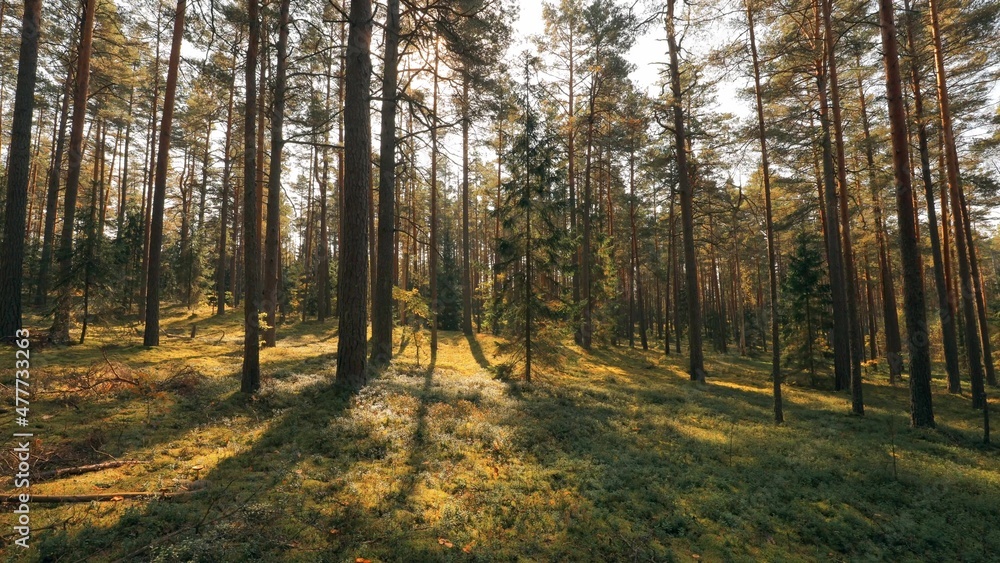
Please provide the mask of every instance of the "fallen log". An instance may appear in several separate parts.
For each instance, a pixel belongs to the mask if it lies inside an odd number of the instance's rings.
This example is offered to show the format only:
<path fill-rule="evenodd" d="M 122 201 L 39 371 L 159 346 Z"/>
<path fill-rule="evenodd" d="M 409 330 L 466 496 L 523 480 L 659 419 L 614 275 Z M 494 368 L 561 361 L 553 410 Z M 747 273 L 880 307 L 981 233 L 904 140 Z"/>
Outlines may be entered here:
<path fill-rule="evenodd" d="M 170 499 L 195 495 L 201 490 L 193 491 L 161 492 L 114 492 L 90 494 L 62 495 L 30 495 L 30 503 L 56 503 L 97 502 L 119 501 L 129 499 Z M 0 498 L 0 504 L 9 504 L 20 503 L 20 493 L 1 493 Z"/>
<path fill-rule="evenodd" d="M 94 464 L 46 471 L 39 473 L 38 478 L 44 480 L 48 479 L 99 471 L 129 465 L 142 464 L 144 461 L 132 460 L 115 460 Z"/>

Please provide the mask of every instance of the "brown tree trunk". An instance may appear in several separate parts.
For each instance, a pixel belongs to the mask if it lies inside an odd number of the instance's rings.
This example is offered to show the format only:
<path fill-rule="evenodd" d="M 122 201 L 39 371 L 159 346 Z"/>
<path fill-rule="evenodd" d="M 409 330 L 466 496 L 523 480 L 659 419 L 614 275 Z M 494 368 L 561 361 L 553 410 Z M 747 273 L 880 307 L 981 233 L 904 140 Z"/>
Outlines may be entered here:
<path fill-rule="evenodd" d="M 351 0 L 349 21 L 350 29 L 346 54 L 344 124 L 345 133 L 344 152 L 344 213 L 341 219 L 345 238 L 342 242 L 339 255 L 338 298 L 340 312 L 336 378 L 339 385 L 356 390 L 367 383 L 366 353 L 367 335 L 366 313 L 368 282 L 368 262 L 366 254 L 368 247 L 368 195 L 371 171 L 371 138 L 369 114 L 369 90 L 372 71 L 370 57 L 370 46 L 372 27 L 372 8 L 370 0 Z"/>
<path fill-rule="evenodd" d="M 886 73 L 886 93 L 888 101 L 900 239 L 900 249 L 904 273 L 904 302 L 908 337 L 911 407 L 911 424 L 916 427 L 934 427 L 932 403 L 929 343 L 920 252 L 914 225 L 915 212 L 911 190 L 910 166 L 904 102 L 901 83 L 892 0 L 880 0 L 880 20 L 882 35 L 883 56 Z"/>
<path fill-rule="evenodd" d="M 262 301 L 266 312 L 267 326 L 264 332 L 265 346 L 275 347 L 276 343 L 277 306 L 280 269 L 281 176 L 283 141 L 283 128 L 286 85 L 287 51 L 289 19 L 289 0 L 281 0 L 279 11 L 279 35 L 276 47 L 276 71 L 273 108 L 271 122 L 271 152 L 268 178 L 267 223 L 265 241 L 265 253 L 263 295 Z"/>
<path fill-rule="evenodd" d="M 260 330 L 259 314 L 260 310 L 260 251 L 257 230 L 257 189 L 256 164 L 257 154 L 256 143 L 257 83 L 257 63 L 260 38 L 260 25 L 258 0 L 248 0 L 249 36 L 245 67 L 244 148 L 243 212 L 244 296 L 244 353 L 241 374 L 241 392 L 245 394 L 256 393 L 260 387 L 260 368 L 259 364 Z"/>
<path fill-rule="evenodd" d="M 438 38 L 435 36 L 434 56 L 433 95 L 431 125 L 430 217 L 429 269 L 431 332 L 430 349 L 432 355 L 436 354 L 438 343 L 438 311 L 439 307 L 438 298 L 437 269 L 438 262 L 437 231 L 437 170 L 438 148 L 438 75 L 439 65 Z"/>
<path fill-rule="evenodd" d="M 927 128 L 920 84 L 921 71 L 918 57 L 911 57 L 910 73 L 921 168 L 921 177 L 923 182 L 928 216 L 928 226 L 931 242 L 935 282 L 938 298 L 938 311 L 941 324 L 942 338 L 948 381 L 949 392 L 959 394 L 961 390 L 958 343 L 955 322 L 955 305 L 950 299 L 951 295 L 947 286 L 933 194 L 933 182 L 931 174 Z M 909 49 L 912 53 L 916 45 L 913 34 L 913 18 L 907 15 L 906 36 Z M 905 0 L 904 5 L 908 15 L 910 10 L 910 1 Z"/>
<path fill-rule="evenodd" d="M 372 346 L 370 362 L 374 365 L 385 365 L 391 360 L 393 323 L 392 314 L 392 296 L 393 278 L 392 271 L 395 216 L 395 198 L 396 176 L 395 172 L 398 63 L 399 59 L 398 48 L 400 29 L 399 0 L 388 0 L 385 33 L 385 47 L 382 83 L 382 96 L 379 171 L 379 215 L 377 239 L 377 271 L 372 273 L 375 278 L 375 294 L 372 301 Z"/>
<path fill-rule="evenodd" d="M 666 20 L 667 37 L 670 59 L 669 65 L 672 97 L 671 104 L 672 108 L 681 208 L 689 323 L 689 373 L 691 380 L 705 382 L 704 359 L 702 345 L 702 316 L 697 273 L 697 263 L 694 238 L 693 187 L 689 174 L 687 156 L 687 144 L 684 119 L 682 111 L 682 94 L 680 78 L 678 46 L 674 26 L 674 11 L 676 0 L 668 0 Z"/>
<path fill-rule="evenodd" d="M 970 264 L 970 251 L 965 223 L 962 219 L 961 208 L 961 187 L 959 183 L 958 157 L 955 142 L 945 68 L 938 12 L 938 0 L 929 0 L 929 9 L 933 41 L 938 99 L 940 109 L 941 127 L 943 133 L 948 187 L 955 210 L 954 217 L 955 239 L 961 285 L 963 312 L 965 323 L 965 338 L 970 369 L 970 380 L 973 396 L 973 407 L 978 409 L 986 407 L 981 341 L 978 337 L 976 302 L 973 275 Z"/>
<path fill-rule="evenodd" d="M 217 250 L 216 279 L 216 314 L 221 315 L 225 313 L 226 299 L 225 290 L 227 244 L 227 227 L 229 196 L 229 189 L 231 181 L 231 151 L 233 128 L 233 115 L 234 103 L 236 58 L 234 52 L 233 65 L 233 75 L 230 82 L 227 109 L 226 130 L 224 143 L 222 188 L 221 199 L 219 240 Z M 229 274 L 235 278 L 235 270 Z"/>
<path fill-rule="evenodd" d="M 761 154 L 761 161 L 765 203 L 765 220 L 767 244 L 771 323 L 772 371 L 772 380 L 775 423 L 783 423 L 783 407 L 781 389 L 779 322 L 777 277 L 777 248 L 773 226 L 773 221 L 768 153 L 766 132 L 761 91 L 760 71 L 752 9 L 749 0 L 747 0 L 746 8 L 747 12 L 754 78 L 756 108 Z"/>
<path fill-rule="evenodd" d="M 96 0 L 88 0 L 84 6 L 82 32 L 77 59 L 76 82 L 73 104 L 73 115 L 70 135 L 69 158 L 69 167 L 65 191 L 63 225 L 58 256 L 60 287 L 57 305 L 49 335 L 49 340 L 55 343 L 67 343 L 69 339 L 69 330 L 72 294 L 72 280 L 73 234 L 82 159 L 84 125 L 90 78 L 90 68 Z"/>
<path fill-rule="evenodd" d="M 3 247 L 0 251 L 0 340 L 12 339 L 19 335 L 22 325 L 22 288 L 27 197 L 31 160 L 31 135 L 35 86 L 37 74 L 38 44 L 40 25 L 41 0 L 25 0 L 22 24 L 18 68 L 9 152 L 10 164 L 7 174 Z"/>
<path fill-rule="evenodd" d="M 175 95 L 179 69 L 180 50 L 182 42 L 186 0 L 178 0 L 176 8 L 166 86 L 157 160 L 155 173 L 150 232 L 149 262 L 146 279 L 147 283 L 145 314 L 144 346 L 157 346 L 159 342 L 159 322 L 160 260 L 162 249 L 162 237 L 167 173 L 169 164 L 169 156 Z"/>

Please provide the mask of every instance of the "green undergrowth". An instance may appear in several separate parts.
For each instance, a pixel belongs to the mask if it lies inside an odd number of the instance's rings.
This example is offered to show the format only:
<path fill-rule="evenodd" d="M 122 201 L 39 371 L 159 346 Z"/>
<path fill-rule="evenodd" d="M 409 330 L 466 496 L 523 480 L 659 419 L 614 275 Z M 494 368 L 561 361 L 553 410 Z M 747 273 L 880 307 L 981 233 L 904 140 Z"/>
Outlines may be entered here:
<path fill-rule="evenodd" d="M 81 561 L 604 561 L 991 560 L 1000 549 L 996 507 L 1000 504 L 1000 466 L 996 450 L 981 446 L 980 419 L 965 397 L 948 395 L 941 380 L 934 382 L 938 430 L 909 429 L 905 381 L 892 387 L 874 366 L 866 382 L 866 416 L 850 416 L 849 395 L 795 385 L 785 386 L 785 425 L 773 425 L 768 363 L 723 354 L 708 357 L 709 384 L 689 382 L 681 356 L 618 347 L 584 353 L 567 342 L 557 365 L 540 367 L 531 385 L 495 378 L 494 338 L 443 333 L 438 354 L 431 359 L 424 335 L 396 334 L 397 359 L 356 396 L 332 387 L 336 345 L 334 323 L 303 322 L 280 326 L 278 347 L 262 350 L 263 390 L 252 400 L 238 394 L 242 336 L 239 311 L 218 318 L 177 308 L 165 311 L 162 346 L 146 350 L 133 326 L 95 326 L 87 345 L 33 349 L 32 445 L 36 472 L 116 459 L 138 460 L 143 463 L 46 481 L 36 478 L 33 495 L 128 491 L 198 491 L 176 499 L 32 505 L 32 548 L 25 554 L 3 530 L 6 560 Z M 11 490 L 10 445 L 3 450 L 4 490 Z M 14 418 L 6 388 L 4 423 Z M 0 381 L 10 388 L 14 373 L 5 368 Z"/>

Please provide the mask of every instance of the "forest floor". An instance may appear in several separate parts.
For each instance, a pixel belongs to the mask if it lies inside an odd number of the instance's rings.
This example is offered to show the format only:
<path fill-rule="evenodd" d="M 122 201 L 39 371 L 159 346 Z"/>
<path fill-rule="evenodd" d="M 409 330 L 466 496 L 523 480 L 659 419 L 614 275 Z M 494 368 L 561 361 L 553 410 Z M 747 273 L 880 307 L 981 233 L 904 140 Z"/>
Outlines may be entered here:
<path fill-rule="evenodd" d="M 496 379 L 493 337 L 444 333 L 434 361 L 411 334 L 395 345 L 400 357 L 356 397 L 334 389 L 335 323 L 298 322 L 280 328 L 278 348 L 262 350 L 263 391 L 249 402 L 238 393 L 242 333 L 240 312 L 212 318 L 209 311 L 165 310 L 160 348 L 144 349 L 136 326 L 94 326 L 87 344 L 60 348 L 32 346 L 33 496 L 194 490 L 176 498 L 31 505 L 31 549 L 15 547 L 10 526 L 1 531 L 6 560 L 81 561 L 586 561 L 989 560 L 1000 551 L 1000 461 L 997 450 L 981 446 L 980 419 L 965 397 L 948 396 L 942 381 L 935 381 L 936 430 L 909 429 L 906 383 L 892 387 L 878 374 L 865 381 L 866 417 L 850 416 L 848 394 L 786 384 L 784 426 L 773 425 L 768 361 L 709 354 L 709 384 L 688 381 L 682 356 L 610 347 L 587 354 L 566 345 L 557 366 L 541 367 L 532 385 Z M 37 472 L 116 459 L 142 463 L 44 480 Z M 12 369 L 2 369 L 4 428 L 12 428 Z M 6 439 L 0 469 L 0 489 L 12 490 L 12 444 Z"/>

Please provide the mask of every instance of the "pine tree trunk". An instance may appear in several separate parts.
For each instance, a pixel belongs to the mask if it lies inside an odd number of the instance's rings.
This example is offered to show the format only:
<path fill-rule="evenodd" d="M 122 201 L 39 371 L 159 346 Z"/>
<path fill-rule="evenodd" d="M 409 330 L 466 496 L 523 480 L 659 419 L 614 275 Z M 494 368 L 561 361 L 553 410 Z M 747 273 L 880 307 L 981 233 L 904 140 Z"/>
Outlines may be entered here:
<path fill-rule="evenodd" d="M 235 78 L 236 58 L 234 52 L 233 65 L 233 75 L 230 82 L 227 109 L 226 130 L 224 144 L 222 190 L 220 198 L 219 242 L 217 247 L 216 280 L 216 314 L 221 315 L 225 313 L 226 301 L 225 291 L 227 243 L 227 227 L 229 196 L 229 191 L 231 180 L 231 152 L 233 129 L 233 116 L 235 89 Z M 235 277 L 236 273 L 232 271 L 230 275 Z"/>
<path fill-rule="evenodd" d="M 965 323 L 965 335 L 970 371 L 970 380 L 973 396 L 973 407 L 978 409 L 986 407 L 984 378 L 982 362 L 983 357 L 977 324 L 976 300 L 970 254 L 965 222 L 962 218 L 961 203 L 961 186 L 959 182 L 959 165 L 951 114 L 938 12 L 938 0 L 929 0 L 929 9 L 937 78 L 937 88 L 941 128 L 943 134 L 948 187 L 955 210 L 954 217 L 955 240 L 961 285 L 963 312 Z"/>
<path fill-rule="evenodd" d="M 256 393 L 260 387 L 259 349 L 260 345 L 260 257 L 259 238 L 257 232 L 257 182 L 256 118 L 258 98 L 257 83 L 257 64 L 261 22 L 259 18 L 258 0 L 248 0 L 249 37 L 245 66 L 244 147 L 243 236 L 244 274 L 244 353 L 241 374 L 241 392 L 245 394 Z"/>
<path fill-rule="evenodd" d="M 283 130 L 286 84 L 288 30 L 289 24 L 289 0 L 281 0 L 279 11 L 279 34 L 276 50 L 276 71 L 273 108 L 271 122 L 271 152 L 268 178 L 267 223 L 265 241 L 265 261 L 264 265 L 263 302 L 267 320 L 267 327 L 264 332 L 265 346 L 275 347 L 276 343 L 276 315 L 280 269 L 281 175 L 283 140 Z"/>
<path fill-rule="evenodd" d="M 850 373 L 849 386 L 852 393 L 852 414 L 864 415 L 861 364 L 863 349 L 863 339 L 857 303 L 857 275 L 855 265 L 848 205 L 846 166 L 834 33 L 832 22 L 832 0 L 819 0 L 822 6 L 825 32 L 825 41 L 828 66 L 827 70 L 830 90 L 830 103 L 832 111 L 837 171 L 837 191 L 840 229 L 842 241 L 843 290 L 846 296 L 850 355 Z"/>
<path fill-rule="evenodd" d="M 689 174 L 687 158 L 687 143 L 682 105 L 682 94 L 680 78 L 678 45 L 676 39 L 674 19 L 674 9 L 676 0 L 668 0 L 666 20 L 667 38 L 670 60 L 669 65 L 672 97 L 671 104 L 672 108 L 681 210 L 685 265 L 687 303 L 688 307 L 689 373 L 691 380 L 705 382 L 704 359 L 702 345 L 702 316 L 694 237 L 693 188 Z"/>
<path fill-rule="evenodd" d="M 63 225 L 58 255 L 60 289 L 52 327 L 49 334 L 49 341 L 56 343 L 67 343 L 69 339 L 69 329 L 72 300 L 72 285 L 73 235 L 82 160 L 84 125 L 89 88 L 92 47 L 96 0 L 87 0 L 84 8 L 82 30 L 77 58 L 76 82 L 73 103 L 73 115 L 70 134 L 69 165 L 64 201 Z"/>
<path fill-rule="evenodd" d="M 0 340 L 12 339 L 19 334 L 22 324 L 22 290 L 27 196 L 31 162 L 31 135 L 35 86 L 37 74 L 38 44 L 40 25 L 41 0 L 25 0 L 22 24 L 16 89 L 12 123 L 9 155 L 11 164 L 7 172 L 7 182 L 3 246 L 0 250 Z"/>
<path fill-rule="evenodd" d="M 961 392 L 960 380 L 959 355 L 954 310 L 954 303 L 949 300 L 951 296 L 946 283 L 942 252 L 935 207 L 929 153 L 927 127 L 920 84 L 921 72 L 918 58 L 911 58 L 910 75 L 914 106 L 914 119 L 916 123 L 921 169 L 921 177 L 924 185 L 929 231 L 931 242 L 935 282 L 938 298 L 938 311 L 941 324 L 942 336 L 949 390 L 952 394 Z M 912 16 L 907 18 L 906 35 L 908 47 L 911 51 L 915 48 Z M 909 13 L 909 0 L 904 1 L 905 10 Z"/>
<path fill-rule="evenodd" d="M 900 74 L 892 0 L 880 0 L 880 22 L 882 30 L 882 47 L 886 73 L 886 93 L 888 101 L 900 239 L 900 249 L 904 273 L 904 304 L 908 337 L 911 408 L 911 424 L 915 427 L 934 427 L 932 403 L 930 355 L 921 259 L 914 223 L 916 212 L 913 204 L 905 111 Z"/>
<path fill-rule="evenodd" d="M 398 48 L 400 29 L 399 0 L 388 0 L 387 6 L 385 48 L 382 85 L 381 130 L 380 134 L 378 231 L 377 236 L 378 270 L 372 274 L 375 278 L 375 294 L 372 301 L 372 338 L 371 363 L 376 366 L 388 364 L 392 357 L 392 294 L 393 280 L 392 271 L 395 211 L 395 186 L 396 130 L 398 63 L 399 59 Z"/>
<path fill-rule="evenodd" d="M 166 188 L 175 94 L 179 70 L 180 51 L 183 37 L 183 29 L 186 5 L 186 0 L 178 0 L 175 16 L 167 78 L 157 160 L 155 173 L 150 232 L 149 264 L 146 278 L 147 282 L 145 316 L 144 346 L 157 346 L 159 342 L 159 322 L 160 260 L 162 248 L 163 220 Z"/>
<path fill-rule="evenodd" d="M 370 0 L 352 0 L 350 8 L 350 30 L 346 52 L 344 124 L 345 133 L 344 152 L 344 213 L 341 219 L 345 238 L 341 243 L 338 282 L 338 298 L 340 311 L 336 377 L 339 385 L 356 390 L 364 386 L 367 381 L 366 354 L 367 334 L 366 314 L 368 282 L 368 262 L 366 254 L 368 247 L 368 195 L 371 171 L 370 149 L 369 90 L 372 71 L 370 57 L 370 46 L 372 27 L 372 8 Z"/>
<path fill-rule="evenodd" d="M 437 170 L 438 148 L 438 71 L 439 67 L 438 38 L 435 36 L 434 56 L 433 95 L 431 125 L 430 215 L 429 270 L 431 331 L 430 348 L 432 356 L 437 353 L 438 341 L 438 312 L 439 308 L 438 297 L 437 268 L 438 262 L 437 229 Z"/>
<path fill-rule="evenodd" d="M 470 252 L 469 197 L 469 131 L 471 119 L 470 115 L 469 84 L 470 79 L 467 75 L 463 77 L 462 92 L 462 214 L 463 233 L 462 237 L 463 267 L 462 283 L 463 299 L 463 319 L 462 328 L 465 335 L 469 336 L 473 335 L 472 322 L 472 277 Z"/>
<path fill-rule="evenodd" d="M 56 136 L 54 153 L 48 175 L 43 241 L 34 303 L 35 307 L 43 307 L 47 304 L 53 249 L 54 245 L 56 217 L 58 205 L 59 185 L 66 139 L 66 129 L 69 106 L 73 83 L 73 69 L 68 67 Z"/>

